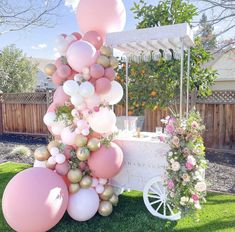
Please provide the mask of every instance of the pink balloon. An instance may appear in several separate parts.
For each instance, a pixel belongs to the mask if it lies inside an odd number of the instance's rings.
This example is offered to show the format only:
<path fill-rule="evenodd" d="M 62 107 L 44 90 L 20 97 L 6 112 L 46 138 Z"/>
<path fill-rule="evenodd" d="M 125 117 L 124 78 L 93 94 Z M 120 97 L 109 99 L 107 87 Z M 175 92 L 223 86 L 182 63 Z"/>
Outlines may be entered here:
<path fill-rule="evenodd" d="M 94 47 L 98 50 L 100 49 L 103 44 L 103 40 L 101 36 L 95 31 L 89 31 L 85 33 L 83 37 L 83 40 L 86 41 L 87 41 L 93 45 L 94 45 Z"/>
<path fill-rule="evenodd" d="M 66 158 L 66 159 L 70 159 L 71 157 L 71 153 L 69 152 L 74 151 L 76 150 L 72 147 L 74 146 L 66 145 L 64 149 L 64 154 Z"/>
<path fill-rule="evenodd" d="M 67 174 L 69 170 L 69 167 L 67 159 L 64 163 L 60 164 L 56 164 L 55 168 L 56 172 L 60 175 L 67 175 Z"/>
<path fill-rule="evenodd" d="M 85 99 L 86 104 L 88 108 L 92 110 L 96 107 L 100 105 L 101 101 L 99 96 L 95 94 L 90 97 Z"/>
<path fill-rule="evenodd" d="M 67 62 L 66 57 L 60 57 L 56 60 L 55 64 L 57 68 L 62 65 L 66 64 Z"/>
<path fill-rule="evenodd" d="M 75 36 L 77 40 L 79 40 L 83 37 L 82 36 L 81 34 L 77 32 L 74 32 L 71 34 Z"/>
<path fill-rule="evenodd" d="M 106 68 L 105 71 L 104 76 L 110 80 L 111 81 L 113 81 L 115 79 L 116 73 L 112 67 L 108 67 L 110 68 Z"/>
<path fill-rule="evenodd" d="M 98 79 L 95 84 L 95 90 L 97 94 L 104 94 L 108 92 L 111 88 L 111 83 L 109 79 L 103 77 L 103 78 Z"/>
<path fill-rule="evenodd" d="M 66 54 L 68 63 L 74 70 L 78 72 L 82 72 L 82 69 L 85 67 L 89 67 L 96 62 L 97 54 L 95 47 L 93 45 L 86 41 L 84 41 L 80 40 L 82 41 L 77 41 L 71 44 L 68 49 Z"/>
<path fill-rule="evenodd" d="M 111 178 L 118 174 L 121 168 L 123 160 L 123 153 L 120 147 L 116 144 L 112 142 L 111 142 L 109 147 L 102 145 L 98 151 L 92 153 L 88 160 L 88 164 L 93 176 L 101 178 Z"/>
<path fill-rule="evenodd" d="M 93 78 L 97 79 L 103 77 L 105 72 L 104 67 L 102 65 L 98 64 L 93 64 L 90 68 L 90 74 L 92 77 Z"/>
<path fill-rule="evenodd" d="M 71 97 L 66 94 L 65 93 L 62 86 L 59 86 L 56 90 L 54 94 L 53 99 L 54 104 L 58 105 L 56 106 L 60 105 L 60 106 L 65 104 L 65 102 L 68 102 L 70 98 Z"/>
<path fill-rule="evenodd" d="M 72 70 L 71 69 L 68 65 L 63 65 L 63 64 L 58 67 L 56 73 L 57 71 L 57 75 L 64 79 L 72 74 Z"/>
<path fill-rule="evenodd" d="M 101 35 L 105 35 L 107 33 L 111 32 L 122 31 L 125 25 L 126 19 L 126 13 L 124 5 L 122 0 L 80 0 L 77 9 L 77 21 L 80 27 L 82 32 L 95 31 Z"/>
<path fill-rule="evenodd" d="M 2 202 L 2 207 L 4 216 L 8 224 L 15 230 L 19 232 L 40 232 L 47 231 L 56 225 L 62 218 L 66 210 L 68 203 L 68 191 L 66 186 L 61 177 L 49 169 L 34 167 L 35 168 L 30 168 L 23 171 L 14 176 L 8 184 L 4 192 Z"/>
<path fill-rule="evenodd" d="M 48 112 L 55 112 L 57 107 L 55 103 L 53 101 L 48 108 L 47 111 Z"/>
<path fill-rule="evenodd" d="M 57 70 L 52 76 L 52 80 L 55 85 L 58 86 L 62 85 L 63 81 L 64 81 L 63 78 L 62 78 L 58 75 Z"/>

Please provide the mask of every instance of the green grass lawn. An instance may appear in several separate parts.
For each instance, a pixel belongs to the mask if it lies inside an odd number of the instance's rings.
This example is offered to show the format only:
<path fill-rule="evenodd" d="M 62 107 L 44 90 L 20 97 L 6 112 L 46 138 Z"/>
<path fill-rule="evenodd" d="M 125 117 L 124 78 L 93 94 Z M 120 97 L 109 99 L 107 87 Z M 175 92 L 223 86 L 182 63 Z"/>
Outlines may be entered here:
<path fill-rule="evenodd" d="M 120 201 L 117 207 L 115 207 L 112 215 L 106 218 L 97 215 L 91 221 L 80 223 L 73 220 L 66 214 L 59 224 L 49 232 L 133 232 L 157 232 L 164 231 L 168 232 L 172 231 L 187 232 L 235 232 L 235 195 L 230 195 L 215 193 L 208 193 L 207 202 L 199 214 L 201 220 L 197 222 L 192 218 L 188 217 L 175 222 L 170 222 L 153 217 L 147 210 L 144 205 L 141 192 L 131 191 L 133 192 L 126 193 L 120 196 Z M 9 180 L 18 172 L 28 167 L 27 165 L 11 163 L 8 163 L 0 165 L 0 193 L 1 199 L 5 187 Z M 0 232 L 8 232 L 12 231 L 6 223 L 4 219 L 1 210 L 0 213 Z"/>

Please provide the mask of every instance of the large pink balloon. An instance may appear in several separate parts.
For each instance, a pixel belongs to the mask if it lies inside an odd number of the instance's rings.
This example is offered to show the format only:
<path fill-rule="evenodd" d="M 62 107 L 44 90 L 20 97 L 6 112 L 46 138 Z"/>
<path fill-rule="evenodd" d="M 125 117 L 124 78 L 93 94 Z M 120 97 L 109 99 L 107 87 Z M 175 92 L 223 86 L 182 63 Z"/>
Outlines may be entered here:
<path fill-rule="evenodd" d="M 12 228 L 18 232 L 42 232 L 47 231 L 56 225 L 62 218 L 66 210 L 68 203 L 68 192 L 65 184 L 61 177 L 49 169 L 33 167 L 35 168 L 30 168 L 19 173 L 9 182 L 4 192 L 2 202 L 2 207 L 4 216 L 7 222 Z"/>
<path fill-rule="evenodd" d="M 104 67 L 102 65 L 98 64 L 93 64 L 90 68 L 90 74 L 92 77 L 93 78 L 97 79 L 103 77 L 105 72 Z"/>
<path fill-rule="evenodd" d="M 90 31 L 97 31 L 100 35 L 104 35 L 110 32 L 122 31 L 125 25 L 126 19 L 126 13 L 124 5 L 122 0 L 80 0 L 77 10 L 77 21 L 83 33 Z"/>
<path fill-rule="evenodd" d="M 66 55 L 68 63 L 74 70 L 78 72 L 82 72 L 82 70 L 84 67 L 88 67 L 95 63 L 97 56 L 96 48 L 90 43 L 89 42 L 80 40 L 81 41 L 77 41 L 71 44 L 68 49 Z"/>
<path fill-rule="evenodd" d="M 116 144 L 112 142 L 111 142 L 109 147 L 102 145 L 100 149 L 95 152 L 92 153 L 88 160 L 88 164 L 93 176 L 101 178 L 111 178 L 119 173 L 123 160 L 123 153 L 120 147 Z"/>
<path fill-rule="evenodd" d="M 67 65 L 62 64 L 62 66 L 61 64 L 58 68 L 57 66 L 57 71 L 56 71 L 58 76 L 59 76 L 63 79 L 67 78 L 68 77 L 72 74 L 72 72 L 71 68 Z"/>
<path fill-rule="evenodd" d="M 111 88 L 111 83 L 109 79 L 105 78 L 101 78 L 97 80 L 95 84 L 95 90 L 97 94 L 106 94 Z"/>
<path fill-rule="evenodd" d="M 89 31 L 85 33 L 83 37 L 83 40 L 91 43 L 97 50 L 100 49 L 103 44 L 103 40 L 101 36 L 95 31 Z"/>
<path fill-rule="evenodd" d="M 63 78 L 62 78 L 58 75 L 57 71 L 52 75 L 52 79 L 53 83 L 57 86 L 60 86 L 63 82 L 64 81 Z"/>
<path fill-rule="evenodd" d="M 108 67 L 110 68 L 106 68 L 105 71 L 104 76 L 110 80 L 111 81 L 113 81 L 115 79 L 116 73 L 112 67 Z"/>

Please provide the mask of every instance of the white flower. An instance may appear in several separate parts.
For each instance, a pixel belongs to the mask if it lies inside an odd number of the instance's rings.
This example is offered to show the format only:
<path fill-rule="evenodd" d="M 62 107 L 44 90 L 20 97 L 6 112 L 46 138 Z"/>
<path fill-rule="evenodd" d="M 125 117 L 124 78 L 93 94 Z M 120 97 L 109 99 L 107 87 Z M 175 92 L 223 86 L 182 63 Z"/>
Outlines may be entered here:
<path fill-rule="evenodd" d="M 190 154 L 187 158 L 187 162 L 193 165 L 194 167 L 196 164 L 196 159 L 191 155 Z"/>
<path fill-rule="evenodd" d="M 190 180 L 190 176 L 186 173 L 184 173 L 182 177 L 184 182 L 189 182 Z"/>
<path fill-rule="evenodd" d="M 177 171 L 180 169 L 180 163 L 176 161 L 174 161 L 171 166 L 171 169 L 176 172 Z"/>
<path fill-rule="evenodd" d="M 171 150 L 168 154 L 168 156 L 172 156 L 173 154 L 173 152 Z"/>
<path fill-rule="evenodd" d="M 181 196 L 180 203 L 181 205 L 185 205 L 189 200 L 189 198 L 184 196 L 182 198 Z"/>
<path fill-rule="evenodd" d="M 206 190 L 207 187 L 205 182 L 201 181 L 202 182 L 198 182 L 195 186 L 196 191 L 201 192 L 207 191 Z"/>

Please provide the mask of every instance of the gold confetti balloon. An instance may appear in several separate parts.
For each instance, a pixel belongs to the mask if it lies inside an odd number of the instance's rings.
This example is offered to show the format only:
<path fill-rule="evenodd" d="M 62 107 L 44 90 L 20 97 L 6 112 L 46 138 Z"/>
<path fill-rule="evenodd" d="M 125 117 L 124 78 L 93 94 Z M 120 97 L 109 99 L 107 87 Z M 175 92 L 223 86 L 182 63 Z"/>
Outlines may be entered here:
<path fill-rule="evenodd" d="M 109 67 L 110 66 L 110 62 L 109 58 L 103 55 L 102 55 L 98 57 L 96 61 L 96 63 L 101 65 L 105 68 Z"/>
<path fill-rule="evenodd" d="M 110 58 L 110 64 L 114 69 L 118 67 L 119 63 L 118 59 L 116 57 L 112 56 Z"/>
<path fill-rule="evenodd" d="M 76 168 L 77 169 L 73 169 L 69 170 L 69 171 L 67 175 L 68 180 L 72 183 L 74 183 L 74 184 L 79 182 L 79 180 L 80 182 L 82 178 L 82 174 L 81 170 Z"/>
<path fill-rule="evenodd" d="M 96 138 L 93 138 L 89 140 L 87 144 L 87 148 L 88 147 L 90 151 L 94 152 L 98 150 L 100 147 L 100 140 Z"/>
<path fill-rule="evenodd" d="M 46 65 L 44 69 L 45 74 L 49 76 L 51 76 L 55 73 L 57 69 L 55 65 L 50 63 Z"/>
<path fill-rule="evenodd" d="M 81 161 L 85 161 L 89 158 L 90 154 L 90 152 L 88 148 L 86 147 L 82 147 L 78 148 L 78 149 L 76 153 L 77 158 Z"/>
<path fill-rule="evenodd" d="M 77 135 L 75 139 L 75 143 L 78 147 L 82 147 L 86 145 L 88 140 L 85 136 L 78 134 L 80 135 Z"/>
<path fill-rule="evenodd" d="M 35 159 L 40 161 L 44 161 L 48 160 L 48 159 L 50 156 L 50 154 L 46 146 L 42 146 L 40 147 L 35 150 L 34 155 Z"/>
<path fill-rule="evenodd" d="M 113 194 L 111 198 L 109 200 L 112 204 L 113 206 L 117 206 L 118 202 L 118 196 L 114 194 Z"/>
<path fill-rule="evenodd" d="M 59 147 L 60 143 L 58 141 L 54 140 L 52 141 L 47 145 L 47 149 L 50 151 L 52 147 Z"/>
<path fill-rule="evenodd" d="M 113 207 L 111 203 L 112 202 L 106 201 L 101 201 L 98 209 L 99 214 L 103 216 L 109 216 L 112 212 L 113 211 Z"/>
<path fill-rule="evenodd" d="M 101 54 L 105 56 L 109 57 L 113 55 L 113 49 L 109 47 L 105 46 L 102 46 L 100 49 Z"/>
<path fill-rule="evenodd" d="M 114 194 L 113 187 L 109 185 L 107 185 L 104 187 L 104 191 L 100 194 L 100 197 L 101 199 L 106 201 L 110 199 L 113 195 Z"/>
<path fill-rule="evenodd" d="M 75 183 L 71 183 L 69 186 L 69 193 L 73 194 L 74 193 L 78 192 L 80 188 L 79 184 Z"/>
<path fill-rule="evenodd" d="M 86 175 L 87 176 L 84 176 L 80 182 L 81 189 L 82 188 L 87 188 L 91 187 L 92 183 L 92 178 L 90 176 Z"/>

